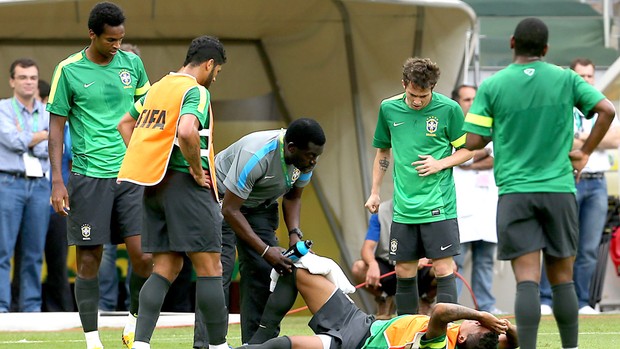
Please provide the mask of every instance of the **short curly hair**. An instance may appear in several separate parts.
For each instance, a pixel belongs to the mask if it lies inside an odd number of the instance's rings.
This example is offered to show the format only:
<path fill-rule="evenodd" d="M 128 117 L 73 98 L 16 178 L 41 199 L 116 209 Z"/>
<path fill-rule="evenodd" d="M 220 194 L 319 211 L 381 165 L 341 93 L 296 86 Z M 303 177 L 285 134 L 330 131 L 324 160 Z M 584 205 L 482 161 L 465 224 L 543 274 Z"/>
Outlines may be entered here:
<path fill-rule="evenodd" d="M 438 81 L 440 76 L 440 70 L 437 64 L 426 58 L 421 58 L 415 57 L 413 58 L 408 58 L 403 65 L 403 82 L 407 85 L 411 83 L 416 86 L 423 89 L 434 88 Z"/>
<path fill-rule="evenodd" d="M 185 61 L 184 60 L 183 66 L 194 65 L 199 65 L 204 62 L 213 59 L 216 65 L 222 65 L 227 61 L 226 52 L 223 45 L 218 38 L 211 36 L 203 35 L 192 40 L 188 49 Z"/>
<path fill-rule="evenodd" d="M 499 343 L 499 338 L 498 334 L 490 331 L 483 334 L 481 333 L 475 333 L 469 334 L 466 340 L 462 343 L 457 345 L 457 349 L 496 349 Z"/>
<path fill-rule="evenodd" d="M 125 17 L 120 7 L 115 4 L 108 2 L 102 2 L 95 5 L 91 10 L 88 21 L 88 28 L 93 31 L 94 34 L 98 36 L 102 34 L 106 24 L 112 27 L 116 27 L 124 24 L 125 20 Z"/>

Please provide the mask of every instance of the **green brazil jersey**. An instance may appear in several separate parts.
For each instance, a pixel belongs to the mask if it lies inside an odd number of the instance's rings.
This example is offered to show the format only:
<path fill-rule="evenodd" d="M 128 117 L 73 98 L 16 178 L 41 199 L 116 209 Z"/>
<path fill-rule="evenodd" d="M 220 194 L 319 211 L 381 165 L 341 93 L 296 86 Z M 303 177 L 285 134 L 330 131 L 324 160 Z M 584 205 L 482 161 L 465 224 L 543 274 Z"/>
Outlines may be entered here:
<path fill-rule="evenodd" d="M 481 85 L 465 121 L 464 130 L 484 136 L 491 136 L 494 144 L 494 172 L 499 194 L 537 192 L 575 193 L 575 189 L 572 165 L 568 155 L 573 145 L 573 106 L 577 107 L 587 115 L 592 108 L 605 97 L 574 72 L 548 63 L 539 61 L 526 64 L 512 64 L 485 80 Z"/>
<path fill-rule="evenodd" d="M 373 143 L 373 147 L 383 149 L 392 148 L 394 160 L 394 221 L 403 224 L 419 224 L 456 218 L 456 195 L 451 168 L 425 177 L 419 176 L 412 163 L 421 159 L 419 155 L 430 155 L 436 159 L 442 159 L 452 155 L 454 148 L 461 148 L 465 142 L 465 134 L 462 130 L 464 118 L 460 106 L 452 100 L 438 93 L 433 92 L 430 103 L 421 110 L 414 110 L 406 104 L 404 93 L 382 101 L 379 112 Z"/>
<path fill-rule="evenodd" d="M 202 129 L 209 127 L 209 116 L 210 94 L 208 90 L 202 86 L 196 86 L 189 89 L 185 95 L 182 104 L 180 116 L 187 114 L 193 114 L 198 120 Z M 189 173 L 189 164 L 184 157 L 176 141 L 173 148 L 167 168 L 183 172 Z M 148 94 L 139 99 L 129 110 L 131 117 L 137 120 L 143 108 L 144 101 L 148 96 Z M 200 135 L 200 148 L 204 150 L 208 150 L 208 136 Z M 203 169 L 208 169 L 208 154 L 201 157 Z"/>
<path fill-rule="evenodd" d="M 150 86 L 146 71 L 140 58 L 135 54 L 119 50 L 108 65 L 99 65 L 87 60 L 85 49 L 72 55 L 58 64 L 53 75 L 47 110 L 51 113 L 68 118 L 72 144 L 73 160 L 72 171 L 84 175 L 97 178 L 113 178 L 117 176 L 126 150 L 123 140 L 116 127 L 122 117 L 130 108 L 137 98 L 145 94 Z"/>

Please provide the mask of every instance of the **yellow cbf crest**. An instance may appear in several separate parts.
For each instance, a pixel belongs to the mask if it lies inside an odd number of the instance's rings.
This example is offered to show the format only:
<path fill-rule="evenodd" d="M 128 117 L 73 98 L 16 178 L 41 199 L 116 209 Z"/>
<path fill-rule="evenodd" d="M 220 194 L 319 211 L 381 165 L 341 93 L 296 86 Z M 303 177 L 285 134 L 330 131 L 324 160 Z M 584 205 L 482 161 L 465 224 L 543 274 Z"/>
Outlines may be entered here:
<path fill-rule="evenodd" d="M 438 127 L 438 118 L 434 116 L 429 116 L 428 118 L 427 116 L 426 124 L 427 136 L 436 137 L 435 132 L 437 131 Z"/>

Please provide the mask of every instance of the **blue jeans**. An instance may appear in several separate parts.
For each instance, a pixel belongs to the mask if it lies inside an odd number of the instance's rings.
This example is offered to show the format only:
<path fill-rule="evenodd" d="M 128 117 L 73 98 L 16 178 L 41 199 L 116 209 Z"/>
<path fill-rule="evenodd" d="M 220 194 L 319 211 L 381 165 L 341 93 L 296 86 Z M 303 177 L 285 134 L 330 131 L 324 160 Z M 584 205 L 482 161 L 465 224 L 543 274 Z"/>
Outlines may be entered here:
<path fill-rule="evenodd" d="M 471 286 L 478 305 L 479 310 L 484 311 L 492 311 L 495 305 L 496 300 L 491 291 L 492 286 L 494 262 L 494 257 L 497 244 L 480 240 L 461 244 L 461 254 L 454 256 L 454 259 L 458 267 L 459 273 L 463 274 L 463 269 L 464 261 L 467 250 L 471 248 L 472 252 L 472 269 Z M 460 294 L 463 284 L 461 280 L 457 278 L 457 293 Z"/>
<path fill-rule="evenodd" d="M 590 295 L 589 291 L 591 280 L 596 268 L 599 247 L 607 217 L 608 203 L 607 185 L 606 181 L 603 177 L 602 179 L 583 179 L 576 184 L 577 192 L 577 200 L 579 216 L 579 232 L 578 249 L 574 266 L 573 275 L 580 308 L 588 305 Z M 551 288 L 546 273 L 545 268 L 543 268 L 540 285 L 541 304 L 552 305 L 551 296 Z"/>
<path fill-rule="evenodd" d="M 10 279 L 11 260 L 18 235 L 21 235 L 21 262 L 20 271 L 14 271 L 20 274 L 20 285 L 19 310 L 23 312 L 41 312 L 41 272 L 44 248 L 49 219 L 50 184 L 47 178 L 29 179 L 18 177 L 0 172 L 0 286 L 0 312 L 8 312 L 11 300 Z"/>

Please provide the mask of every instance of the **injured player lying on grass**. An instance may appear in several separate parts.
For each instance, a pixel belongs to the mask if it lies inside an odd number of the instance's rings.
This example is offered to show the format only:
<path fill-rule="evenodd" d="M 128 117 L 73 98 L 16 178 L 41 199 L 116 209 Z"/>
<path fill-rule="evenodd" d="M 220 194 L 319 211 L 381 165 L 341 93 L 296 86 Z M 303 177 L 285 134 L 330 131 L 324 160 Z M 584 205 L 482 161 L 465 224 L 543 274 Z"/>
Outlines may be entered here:
<path fill-rule="evenodd" d="M 297 262 L 293 273 L 285 276 L 280 276 L 272 271 L 272 278 L 278 281 L 272 284 L 273 292 L 268 301 L 258 331 L 250 341 L 238 349 L 339 349 L 444 348 L 451 349 L 460 348 L 501 349 L 518 347 L 516 327 L 506 319 L 499 319 L 490 313 L 478 311 L 456 304 L 440 303 L 435 306 L 430 316 L 422 315 L 402 315 L 390 320 L 378 320 L 360 310 L 346 294 L 354 292 L 355 288 L 350 283 L 338 265 L 330 259 L 308 253 Z M 287 336 L 274 338 L 277 334 L 278 325 L 295 301 L 297 291 L 301 294 L 313 316 L 309 324 L 315 336 Z M 460 324 L 452 323 L 459 320 L 463 320 Z"/>

